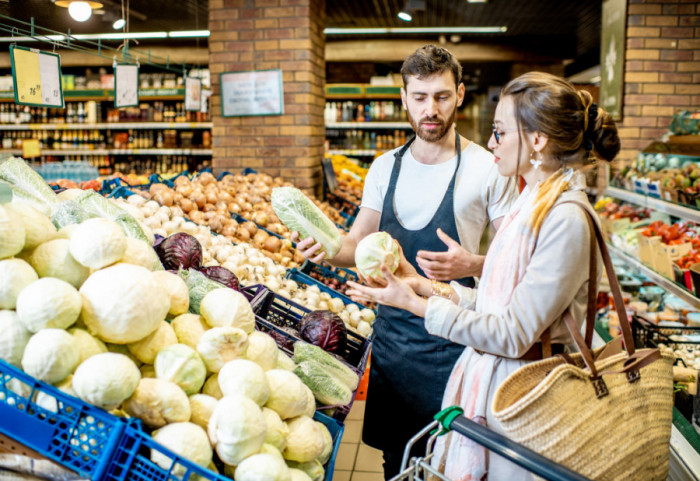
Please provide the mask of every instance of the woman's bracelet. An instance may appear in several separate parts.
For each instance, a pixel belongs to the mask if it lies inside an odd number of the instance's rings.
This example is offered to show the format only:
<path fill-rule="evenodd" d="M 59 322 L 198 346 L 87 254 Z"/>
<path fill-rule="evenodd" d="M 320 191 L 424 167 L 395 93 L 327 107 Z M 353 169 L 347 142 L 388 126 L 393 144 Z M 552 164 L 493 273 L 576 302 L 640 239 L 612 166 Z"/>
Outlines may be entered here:
<path fill-rule="evenodd" d="M 437 296 L 445 298 L 450 299 L 452 294 L 452 289 L 449 284 L 440 282 L 436 280 L 432 279 L 431 282 L 431 296 Z"/>

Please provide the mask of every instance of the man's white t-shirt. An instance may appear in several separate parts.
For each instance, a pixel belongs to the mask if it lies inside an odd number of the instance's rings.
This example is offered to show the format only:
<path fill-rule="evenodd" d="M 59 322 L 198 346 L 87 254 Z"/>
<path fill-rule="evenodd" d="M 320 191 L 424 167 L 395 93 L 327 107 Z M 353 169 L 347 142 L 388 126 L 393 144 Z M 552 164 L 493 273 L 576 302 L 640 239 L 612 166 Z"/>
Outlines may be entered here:
<path fill-rule="evenodd" d="M 469 252 L 478 253 L 481 236 L 489 221 L 503 217 L 518 196 L 515 179 L 499 175 L 491 153 L 472 141 L 463 149 L 454 189 L 454 210 L 457 229 L 462 246 Z M 429 165 L 418 162 L 408 148 L 403 157 L 394 200 L 394 210 L 401 224 L 408 230 L 420 230 L 428 224 L 439 208 L 456 167 L 457 156 L 441 164 Z M 366 177 L 361 207 L 382 212 L 384 198 L 388 188 L 394 163 L 394 154 L 398 149 L 393 149 L 374 160 Z"/>

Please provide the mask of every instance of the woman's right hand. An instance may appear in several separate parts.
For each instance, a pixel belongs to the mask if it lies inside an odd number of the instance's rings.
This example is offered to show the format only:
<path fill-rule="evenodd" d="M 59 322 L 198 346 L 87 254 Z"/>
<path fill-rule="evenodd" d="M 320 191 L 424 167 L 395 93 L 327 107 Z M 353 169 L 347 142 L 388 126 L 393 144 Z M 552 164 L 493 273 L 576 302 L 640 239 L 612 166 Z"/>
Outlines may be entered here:
<path fill-rule="evenodd" d="M 299 240 L 299 233 L 295 231 L 291 233 L 291 240 L 296 243 L 296 249 L 307 259 L 315 263 L 320 263 L 326 256 L 326 251 L 319 252 L 322 248 L 322 244 L 315 241 L 315 239 L 311 237 L 301 240 Z"/>

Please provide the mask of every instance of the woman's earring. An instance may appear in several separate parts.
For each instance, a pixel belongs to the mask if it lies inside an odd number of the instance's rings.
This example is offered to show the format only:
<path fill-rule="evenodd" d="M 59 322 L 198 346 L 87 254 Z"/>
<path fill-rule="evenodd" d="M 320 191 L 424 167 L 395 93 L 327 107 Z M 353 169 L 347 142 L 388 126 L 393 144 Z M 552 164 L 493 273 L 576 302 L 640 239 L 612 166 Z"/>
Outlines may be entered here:
<path fill-rule="evenodd" d="M 542 161 L 541 154 L 533 150 L 530 155 L 529 161 L 535 170 L 539 169 L 539 168 L 542 163 Z"/>

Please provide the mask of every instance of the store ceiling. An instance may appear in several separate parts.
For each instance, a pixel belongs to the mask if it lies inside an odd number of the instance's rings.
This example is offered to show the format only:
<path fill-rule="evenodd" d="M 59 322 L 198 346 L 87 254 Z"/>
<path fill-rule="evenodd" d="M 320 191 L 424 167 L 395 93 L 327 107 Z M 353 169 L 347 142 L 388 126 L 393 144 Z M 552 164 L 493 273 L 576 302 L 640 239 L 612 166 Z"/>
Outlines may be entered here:
<path fill-rule="evenodd" d="M 575 73 L 598 63 L 598 53 L 600 36 L 601 0 L 490 0 L 486 3 L 468 3 L 467 0 L 326 0 L 326 27 L 352 28 L 373 27 L 507 26 L 507 32 L 496 34 L 462 34 L 452 42 L 449 34 L 445 36 L 446 45 L 471 44 L 508 48 L 527 53 L 535 53 L 572 64 L 569 73 Z M 133 32 L 207 29 L 208 0 L 101 0 L 105 7 L 85 23 L 75 22 L 70 18 L 66 9 L 54 5 L 51 0 L 0 0 L 0 14 L 28 22 L 33 16 L 36 25 L 61 32 L 84 33 L 113 32 L 111 23 L 121 15 L 122 3 L 131 9 L 129 30 Z M 326 37 L 329 44 L 349 40 L 394 39 L 409 39 L 438 42 L 439 34 L 354 36 L 336 35 Z M 413 21 L 405 22 L 397 18 L 397 13 L 406 6 L 407 1 L 411 5 L 425 4 L 425 9 L 412 11 Z M 180 45 L 206 45 L 206 40 L 176 40 Z M 0 24 L 8 24 L 9 20 L 0 18 Z M 151 41 L 142 40 L 140 44 L 151 45 Z"/>

